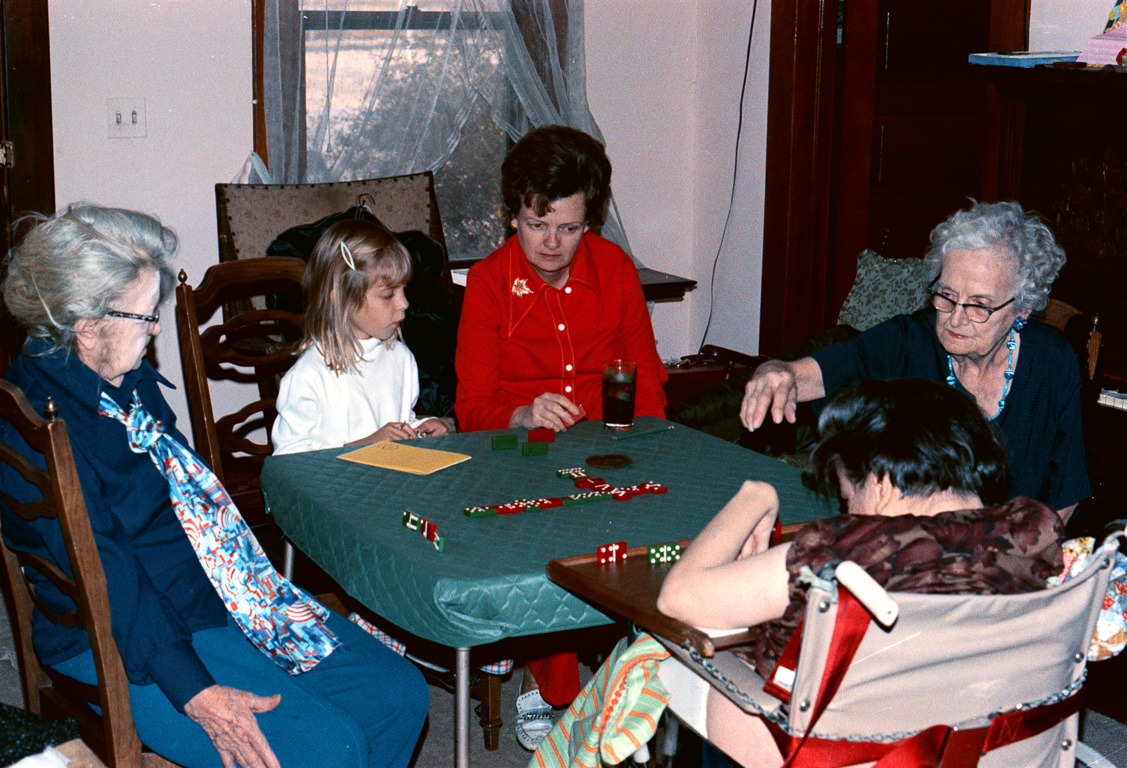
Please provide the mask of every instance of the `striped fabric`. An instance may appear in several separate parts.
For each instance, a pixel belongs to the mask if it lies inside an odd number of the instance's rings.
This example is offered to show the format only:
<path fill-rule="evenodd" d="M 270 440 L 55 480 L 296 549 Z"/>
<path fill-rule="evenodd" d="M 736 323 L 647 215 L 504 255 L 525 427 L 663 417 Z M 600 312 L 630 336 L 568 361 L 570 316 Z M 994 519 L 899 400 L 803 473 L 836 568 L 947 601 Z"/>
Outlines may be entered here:
<path fill-rule="evenodd" d="M 654 736 L 658 719 L 668 704 L 668 695 L 657 674 L 659 662 L 671 654 L 649 635 L 642 635 L 635 643 L 628 645 L 625 639 L 619 642 L 607 660 L 536 749 L 528 768 L 599 768 L 604 765 L 618 765 Z"/>
<path fill-rule="evenodd" d="M 341 644 L 326 625 L 328 610 L 300 588 L 292 584 L 274 569 L 215 474 L 194 454 L 165 432 L 162 422 L 155 420 L 144 408 L 135 390 L 128 415 L 103 391 L 98 412 L 125 425 L 130 451 L 148 455 L 169 484 L 171 504 L 204 570 L 231 615 L 251 642 L 293 676 L 310 670 Z"/>

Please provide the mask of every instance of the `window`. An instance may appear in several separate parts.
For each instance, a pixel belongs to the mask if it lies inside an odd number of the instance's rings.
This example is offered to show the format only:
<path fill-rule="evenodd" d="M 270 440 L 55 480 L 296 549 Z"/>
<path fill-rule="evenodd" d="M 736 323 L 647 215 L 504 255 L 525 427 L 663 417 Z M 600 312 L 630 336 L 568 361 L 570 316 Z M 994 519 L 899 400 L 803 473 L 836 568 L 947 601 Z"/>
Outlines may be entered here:
<path fill-rule="evenodd" d="M 268 160 L 274 181 L 296 183 L 371 178 L 432 170 L 452 263 L 480 259 L 501 244 L 508 224 L 500 216 L 500 165 L 511 143 L 533 125 L 564 123 L 597 133 L 586 107 L 581 30 L 568 18 L 580 0 L 413 0 L 409 6 L 402 0 L 254 0 L 258 71 L 259 131 L 255 147 L 270 147 Z"/>

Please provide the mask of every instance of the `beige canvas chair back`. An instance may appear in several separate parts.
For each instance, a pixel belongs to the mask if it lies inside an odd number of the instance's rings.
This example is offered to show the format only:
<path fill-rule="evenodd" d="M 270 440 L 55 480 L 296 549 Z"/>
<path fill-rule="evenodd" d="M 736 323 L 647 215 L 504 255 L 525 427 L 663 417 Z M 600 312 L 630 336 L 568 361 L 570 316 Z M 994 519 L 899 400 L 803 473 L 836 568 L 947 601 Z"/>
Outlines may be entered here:
<path fill-rule="evenodd" d="M 364 194 L 372 213 L 392 231 L 419 230 L 445 246 L 432 172 L 427 172 L 377 179 L 294 185 L 219 184 L 215 185 L 220 262 L 265 256 L 267 247 L 277 236 L 290 227 L 314 222 L 355 205 Z"/>
<path fill-rule="evenodd" d="M 1114 544 L 1098 551 L 1099 557 L 1077 576 L 1059 587 L 1022 595 L 980 596 L 891 593 L 901 609 L 899 618 L 889 631 L 871 622 L 838 691 L 817 723 L 812 736 L 875 741 L 892 734 L 906 735 L 937 724 L 955 724 L 1025 704 L 1034 704 L 1073 687 L 1085 672 L 1088 648 L 1106 589 Z M 789 708 L 762 691 L 763 679 L 725 651 L 708 663 L 731 681 L 738 694 L 706 672 L 703 676 L 745 710 L 777 712 L 794 735 L 805 733 L 809 716 L 822 679 L 837 609 L 835 586 L 811 586 L 799 659 Z M 1079 716 L 1074 716 L 1039 735 L 987 753 L 978 764 L 985 767 L 1061 768 L 1074 766 Z M 684 649 L 670 647 L 676 655 L 699 673 L 701 666 L 689 659 Z"/>

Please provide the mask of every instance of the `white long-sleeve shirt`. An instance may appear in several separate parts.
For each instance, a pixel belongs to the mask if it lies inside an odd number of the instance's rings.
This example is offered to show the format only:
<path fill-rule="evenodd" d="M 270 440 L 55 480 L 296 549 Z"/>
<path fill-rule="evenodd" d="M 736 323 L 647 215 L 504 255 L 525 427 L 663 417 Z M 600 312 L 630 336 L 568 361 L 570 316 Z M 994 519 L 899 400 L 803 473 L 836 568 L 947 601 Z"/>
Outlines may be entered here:
<path fill-rule="evenodd" d="M 368 436 L 389 422 L 406 422 L 414 428 L 426 420 L 416 418 L 413 408 L 419 394 L 418 371 L 414 356 L 404 343 L 396 340 L 389 349 L 384 341 L 373 338 L 361 341 L 362 355 L 358 365 L 359 370 L 338 375 L 329 369 L 320 350 L 315 346 L 306 350 L 282 380 L 277 401 L 278 416 L 271 434 L 276 454 L 283 454 L 338 447 Z"/>

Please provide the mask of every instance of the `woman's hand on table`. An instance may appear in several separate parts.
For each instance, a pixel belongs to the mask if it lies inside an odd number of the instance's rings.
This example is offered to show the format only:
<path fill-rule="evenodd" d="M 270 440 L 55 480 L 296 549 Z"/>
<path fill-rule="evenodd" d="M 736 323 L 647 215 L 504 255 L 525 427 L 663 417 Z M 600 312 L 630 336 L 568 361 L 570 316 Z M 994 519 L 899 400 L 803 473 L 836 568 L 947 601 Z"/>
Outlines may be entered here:
<path fill-rule="evenodd" d="M 563 431 L 572 426 L 586 414 L 585 410 L 566 397 L 555 393 L 544 393 L 539 396 L 529 405 L 516 408 L 511 417 L 509 427 L 530 429 L 539 428 L 550 428 L 558 432 Z"/>
<path fill-rule="evenodd" d="M 206 732 L 219 754 L 224 768 L 282 768 L 258 725 L 255 714 L 270 711 L 276 708 L 281 700 L 280 693 L 270 697 L 264 697 L 245 691 L 218 685 L 213 685 L 196 694 L 185 706 L 183 711 Z"/>

